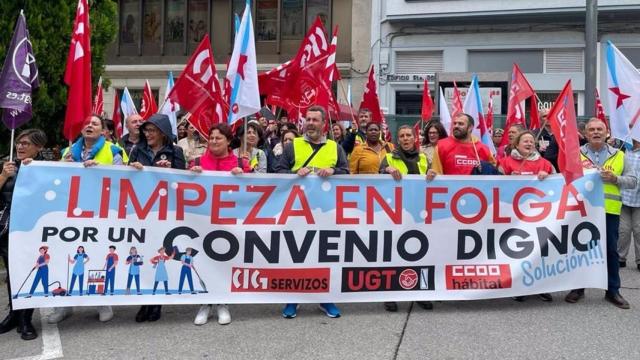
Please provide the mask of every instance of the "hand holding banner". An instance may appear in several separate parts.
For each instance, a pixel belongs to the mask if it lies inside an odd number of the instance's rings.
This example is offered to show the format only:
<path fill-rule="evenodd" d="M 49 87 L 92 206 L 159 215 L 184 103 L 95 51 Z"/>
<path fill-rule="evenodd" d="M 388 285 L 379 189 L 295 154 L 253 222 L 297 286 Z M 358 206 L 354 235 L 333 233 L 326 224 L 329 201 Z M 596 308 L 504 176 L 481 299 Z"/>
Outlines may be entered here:
<path fill-rule="evenodd" d="M 26 287 L 13 289 L 13 308 L 89 305 L 238 303 L 341 302 L 480 299 L 524 295 L 587 287 L 607 288 L 604 233 L 604 203 L 601 177 L 594 171 L 566 186 L 561 176 L 553 175 L 541 182 L 535 177 L 465 176 L 440 176 L 428 184 L 421 175 L 406 175 L 400 184 L 386 175 L 361 176 L 301 177 L 290 175 L 236 176 L 218 172 L 205 172 L 199 175 L 179 170 L 147 168 L 143 177 L 136 169 L 115 166 L 86 169 L 81 164 L 57 162 L 35 162 L 20 169 L 11 217 L 9 259 L 27 259 L 10 263 L 11 283 L 19 284 L 26 280 Z M 64 280 L 67 272 L 67 254 L 76 252 L 78 245 L 84 246 L 87 256 L 100 260 L 100 271 L 89 270 L 89 296 L 79 296 L 78 289 L 69 289 L 70 296 L 44 296 L 51 282 Z M 184 254 L 194 257 L 202 282 L 183 294 L 179 278 Z M 133 253 L 151 261 L 136 269 L 113 256 Z M 29 275 L 34 264 L 46 263 L 48 280 L 45 286 Z M 140 287 L 133 294 L 125 286 L 131 269 L 140 275 Z M 154 295 L 153 286 L 159 277 L 168 284 L 166 288 Z M 46 200 L 44 207 L 17 206 Z M 114 295 L 104 297 L 107 284 Z"/>

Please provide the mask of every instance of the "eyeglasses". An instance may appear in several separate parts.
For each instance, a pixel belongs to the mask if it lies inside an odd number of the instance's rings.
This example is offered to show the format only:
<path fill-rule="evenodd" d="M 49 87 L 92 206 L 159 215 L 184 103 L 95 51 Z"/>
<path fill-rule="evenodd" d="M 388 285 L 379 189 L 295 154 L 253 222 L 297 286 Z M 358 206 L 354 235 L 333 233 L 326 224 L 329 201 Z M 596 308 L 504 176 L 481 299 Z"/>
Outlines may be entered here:
<path fill-rule="evenodd" d="M 154 134 L 152 133 L 157 133 L 160 131 L 156 128 L 150 127 L 146 127 L 143 129 L 143 133 L 147 133 Z"/>
<path fill-rule="evenodd" d="M 21 147 L 28 147 L 33 145 L 34 144 L 28 141 L 20 141 L 15 143 L 16 148 Z"/>

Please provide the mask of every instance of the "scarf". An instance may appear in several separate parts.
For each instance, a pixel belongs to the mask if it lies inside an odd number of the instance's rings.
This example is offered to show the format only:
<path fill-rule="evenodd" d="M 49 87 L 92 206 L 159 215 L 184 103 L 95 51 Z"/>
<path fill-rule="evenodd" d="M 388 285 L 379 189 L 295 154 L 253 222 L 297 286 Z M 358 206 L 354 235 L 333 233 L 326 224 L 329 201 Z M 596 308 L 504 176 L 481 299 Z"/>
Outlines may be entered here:
<path fill-rule="evenodd" d="M 408 174 L 420 174 L 418 165 L 419 159 L 419 152 L 415 149 L 413 149 L 406 151 L 399 147 L 396 151 L 394 151 L 395 155 L 402 160 L 405 164 L 408 170 Z"/>
<path fill-rule="evenodd" d="M 84 138 L 82 137 L 71 145 L 70 151 L 71 155 L 74 162 L 83 162 L 82 153 L 83 149 L 85 146 Z M 100 136 L 95 143 L 90 152 L 87 160 L 94 159 L 95 155 L 101 150 L 104 145 L 106 140 L 105 140 L 104 136 Z"/>
<path fill-rule="evenodd" d="M 537 151 L 533 151 L 525 158 L 517 149 L 513 149 L 510 154 L 512 158 L 516 160 L 531 161 L 535 161 L 539 159 L 540 155 Z"/>

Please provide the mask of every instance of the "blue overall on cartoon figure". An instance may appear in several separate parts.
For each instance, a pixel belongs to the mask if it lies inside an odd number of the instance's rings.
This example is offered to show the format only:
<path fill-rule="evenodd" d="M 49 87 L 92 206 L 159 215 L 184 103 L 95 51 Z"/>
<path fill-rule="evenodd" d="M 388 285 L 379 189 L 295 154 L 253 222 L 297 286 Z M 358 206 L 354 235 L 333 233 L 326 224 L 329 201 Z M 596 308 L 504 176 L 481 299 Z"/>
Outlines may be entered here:
<path fill-rule="evenodd" d="M 110 288 L 110 295 L 114 295 L 115 272 L 118 261 L 118 257 L 116 253 L 115 254 L 116 247 L 112 245 L 113 246 L 109 246 L 109 252 L 106 257 L 105 266 L 106 274 L 105 283 L 105 287 L 103 295 L 106 295 Z"/>
<path fill-rule="evenodd" d="M 191 248 L 187 248 L 186 253 L 181 256 L 180 260 L 182 264 L 180 276 L 178 294 L 182 293 L 183 286 L 185 278 L 187 279 L 190 290 L 192 294 L 196 294 L 193 287 L 192 274 L 193 258 L 191 255 Z"/>
<path fill-rule="evenodd" d="M 129 266 L 127 282 L 126 290 L 126 294 L 129 295 L 132 280 L 135 280 L 136 290 L 138 295 L 142 294 L 140 290 L 140 267 L 143 263 L 142 256 L 138 255 L 136 247 L 131 247 L 130 251 L 130 255 L 127 257 L 126 262 Z"/>
<path fill-rule="evenodd" d="M 89 260 L 88 255 L 84 251 L 84 246 L 79 246 L 76 253 L 73 258 L 69 258 L 68 262 L 74 265 L 72 271 L 72 276 L 69 291 L 66 296 L 71 296 L 73 291 L 76 279 L 78 279 L 79 291 L 79 295 L 82 296 L 83 294 L 84 275 L 85 269 L 85 265 Z"/>
<path fill-rule="evenodd" d="M 48 264 L 51 257 L 47 254 L 48 250 L 48 246 L 43 246 L 38 249 L 40 254 L 35 264 L 34 268 L 38 268 L 37 269 L 36 275 L 28 296 L 26 297 L 31 297 L 33 294 L 38 284 L 42 283 L 44 295 L 46 298 L 48 295 L 48 277 L 49 273 L 48 268 Z"/>

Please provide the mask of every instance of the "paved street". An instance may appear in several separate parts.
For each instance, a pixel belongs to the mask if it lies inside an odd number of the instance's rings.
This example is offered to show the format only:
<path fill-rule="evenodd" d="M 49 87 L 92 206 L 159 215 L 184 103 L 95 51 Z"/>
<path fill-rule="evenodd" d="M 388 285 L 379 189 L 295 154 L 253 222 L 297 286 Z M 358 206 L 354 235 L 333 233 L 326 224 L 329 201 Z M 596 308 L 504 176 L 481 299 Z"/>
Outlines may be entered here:
<path fill-rule="evenodd" d="M 0 358 L 50 359 L 62 356 L 66 359 L 120 358 L 133 359 L 371 359 L 640 359 L 640 272 L 634 267 L 622 269 L 623 287 L 622 292 L 631 304 L 632 310 L 619 310 L 602 299 L 603 291 L 589 290 L 585 300 L 575 306 L 562 301 L 563 293 L 554 294 L 554 303 L 544 303 L 535 298 L 519 303 L 506 299 L 480 301 L 436 303 L 434 311 L 427 311 L 403 302 L 398 313 L 386 313 L 380 304 L 343 304 L 343 318 L 329 319 L 318 311 L 316 305 L 303 305 L 296 319 L 286 320 L 280 317 L 280 305 L 231 305 L 233 321 L 229 326 L 219 326 L 214 316 L 207 325 L 199 327 L 192 324 L 198 306 L 166 306 L 161 320 L 155 323 L 136 324 L 133 319 L 138 308 L 132 307 L 115 308 L 115 318 L 107 323 L 99 323 L 94 308 L 78 308 L 72 317 L 56 326 L 47 325 L 43 334 L 38 310 L 33 320 L 41 336 L 32 342 L 21 341 L 15 332 L 0 335 Z M 6 288 L 2 286 L 2 308 L 6 309 Z"/>

